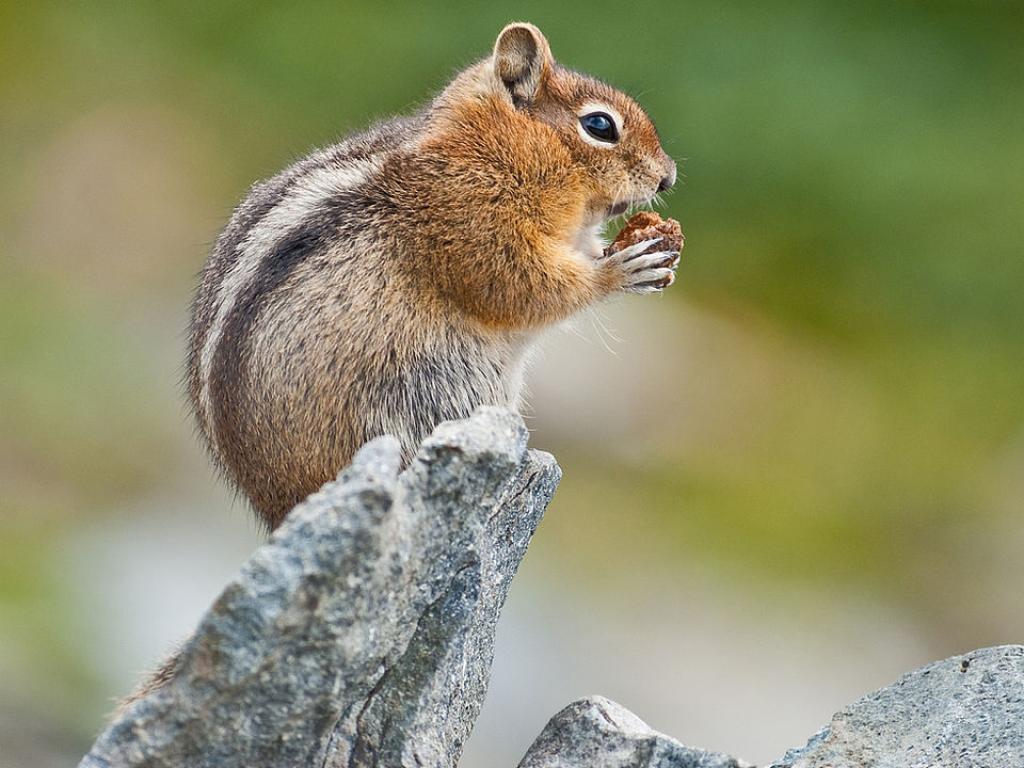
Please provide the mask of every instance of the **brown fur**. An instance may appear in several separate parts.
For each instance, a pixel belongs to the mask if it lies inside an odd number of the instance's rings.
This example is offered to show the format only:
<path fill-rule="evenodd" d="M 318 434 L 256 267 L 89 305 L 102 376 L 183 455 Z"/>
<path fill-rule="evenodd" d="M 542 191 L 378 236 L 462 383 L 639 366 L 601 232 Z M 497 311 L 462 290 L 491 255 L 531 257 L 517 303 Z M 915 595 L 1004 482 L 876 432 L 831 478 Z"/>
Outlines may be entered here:
<path fill-rule="evenodd" d="M 195 304 L 189 364 L 189 389 L 202 431 L 218 464 L 272 529 L 293 505 L 337 474 L 361 443 L 384 432 L 398 435 L 408 455 L 439 421 L 467 416 L 480 403 L 518 407 L 524 358 L 536 333 L 611 294 L 631 288 L 624 264 L 606 258 L 594 232 L 614 205 L 646 201 L 676 172 L 647 116 L 633 100 L 609 86 L 558 66 L 537 28 L 519 23 L 503 30 L 490 57 L 462 72 L 421 115 L 380 127 L 314 155 L 253 190 L 223 234 L 205 270 Z M 592 146 L 578 136 L 578 111 L 588 102 L 607 104 L 624 118 L 621 141 L 612 148 Z M 321 200 L 313 179 L 348 178 L 357 169 L 357 184 L 341 183 Z M 283 213 L 290 205 L 300 212 L 292 222 Z M 246 262 L 254 266 L 247 282 L 242 279 Z"/>

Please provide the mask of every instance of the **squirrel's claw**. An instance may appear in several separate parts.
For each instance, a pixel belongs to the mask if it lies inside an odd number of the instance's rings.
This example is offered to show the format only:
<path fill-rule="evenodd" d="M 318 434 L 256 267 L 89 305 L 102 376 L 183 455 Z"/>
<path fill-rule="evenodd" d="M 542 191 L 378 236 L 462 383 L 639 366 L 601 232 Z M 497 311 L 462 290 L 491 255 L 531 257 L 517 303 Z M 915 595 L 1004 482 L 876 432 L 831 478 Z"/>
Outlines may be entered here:
<path fill-rule="evenodd" d="M 605 251 L 605 258 L 611 259 L 619 263 L 625 263 L 639 256 L 652 246 L 663 240 L 663 238 L 659 237 L 641 241 L 615 252 Z"/>
<path fill-rule="evenodd" d="M 642 294 L 659 292 L 670 286 L 675 281 L 675 269 L 678 262 L 678 253 L 674 264 L 670 266 L 660 266 L 639 270 L 630 274 L 627 282 L 622 289 L 627 292 Z"/>
<path fill-rule="evenodd" d="M 644 252 L 663 238 L 642 241 L 618 252 L 605 256 L 608 266 L 620 272 L 621 277 L 620 290 L 631 293 L 644 294 L 662 291 L 674 282 L 676 269 L 680 261 L 680 251 L 662 251 Z"/>

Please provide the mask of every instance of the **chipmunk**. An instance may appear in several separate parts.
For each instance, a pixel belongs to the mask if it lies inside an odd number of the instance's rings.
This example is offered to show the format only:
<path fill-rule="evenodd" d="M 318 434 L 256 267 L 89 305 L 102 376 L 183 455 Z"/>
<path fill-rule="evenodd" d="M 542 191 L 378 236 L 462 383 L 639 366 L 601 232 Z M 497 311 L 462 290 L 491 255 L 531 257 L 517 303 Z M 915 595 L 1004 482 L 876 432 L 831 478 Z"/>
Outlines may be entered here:
<path fill-rule="evenodd" d="M 654 125 L 636 101 L 604 83 L 558 66 L 543 35 L 533 24 L 513 23 L 501 30 L 490 56 L 463 71 L 419 114 L 393 119 L 311 155 L 251 189 L 220 236 L 203 271 L 193 307 L 187 371 L 188 392 L 202 433 L 216 462 L 272 530 L 293 506 L 336 475 L 364 441 L 387 432 L 398 437 L 408 458 L 438 422 L 467 417 L 481 403 L 519 408 L 526 355 L 540 331 L 613 294 L 658 292 L 673 283 L 681 242 L 657 251 L 654 237 L 613 252 L 598 237 L 605 221 L 673 186 L 677 167 L 662 148 Z"/>

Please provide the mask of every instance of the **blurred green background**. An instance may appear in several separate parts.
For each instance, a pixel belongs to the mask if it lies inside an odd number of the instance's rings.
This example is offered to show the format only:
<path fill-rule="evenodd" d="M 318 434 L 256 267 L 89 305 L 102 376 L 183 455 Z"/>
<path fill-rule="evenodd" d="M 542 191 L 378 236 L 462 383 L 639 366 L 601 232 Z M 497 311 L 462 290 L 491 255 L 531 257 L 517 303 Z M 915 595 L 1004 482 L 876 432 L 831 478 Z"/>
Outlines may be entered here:
<path fill-rule="evenodd" d="M 258 539 L 244 509 L 220 488 L 193 438 L 179 383 L 188 300 L 210 244 L 250 182 L 378 117 L 414 109 L 462 67 L 487 53 L 501 25 L 516 18 L 540 25 L 561 63 L 596 75 L 637 96 L 657 122 L 667 151 L 681 161 L 682 180 L 666 205 L 688 236 L 679 282 L 663 297 L 623 300 L 552 336 L 531 377 L 533 444 L 557 452 L 566 477 L 514 589 L 499 645 L 493 691 L 465 765 L 514 764 L 548 716 L 575 695 L 606 692 L 675 736 L 764 762 L 807 737 L 838 707 L 919 663 L 976 647 L 1024 640 L 1024 343 L 1024 15 L 1018 2 L 815 3 L 803 0 L 549 3 L 266 3 L 262 2 L 3 3 L 0 13 L 0 766 L 71 764 L 135 674 L 181 636 Z M 735 733 L 741 716 L 758 722 Z"/>

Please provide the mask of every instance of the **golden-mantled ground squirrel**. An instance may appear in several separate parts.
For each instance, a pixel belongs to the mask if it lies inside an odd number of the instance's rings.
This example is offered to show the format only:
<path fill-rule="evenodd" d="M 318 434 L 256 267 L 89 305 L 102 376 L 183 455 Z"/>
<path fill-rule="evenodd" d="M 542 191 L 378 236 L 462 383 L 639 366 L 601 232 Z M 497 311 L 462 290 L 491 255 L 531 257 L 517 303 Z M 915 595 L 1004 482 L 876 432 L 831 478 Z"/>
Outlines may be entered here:
<path fill-rule="evenodd" d="M 656 292 L 673 283 L 680 241 L 647 239 L 616 251 L 605 249 L 598 232 L 606 220 L 674 185 L 676 170 L 646 113 L 629 97 L 603 83 L 558 66 L 538 28 L 518 22 L 501 31 L 491 56 L 461 72 L 421 113 L 388 121 L 310 156 L 252 188 L 220 236 L 204 270 L 193 308 L 188 368 L 189 395 L 213 457 L 272 529 L 296 503 L 334 477 L 364 441 L 385 433 L 396 434 L 408 456 L 440 421 L 466 417 L 481 403 L 518 407 L 526 354 L 539 331 L 612 294 Z"/>

